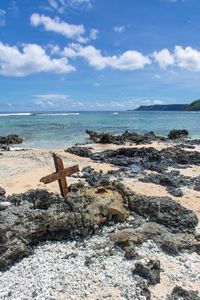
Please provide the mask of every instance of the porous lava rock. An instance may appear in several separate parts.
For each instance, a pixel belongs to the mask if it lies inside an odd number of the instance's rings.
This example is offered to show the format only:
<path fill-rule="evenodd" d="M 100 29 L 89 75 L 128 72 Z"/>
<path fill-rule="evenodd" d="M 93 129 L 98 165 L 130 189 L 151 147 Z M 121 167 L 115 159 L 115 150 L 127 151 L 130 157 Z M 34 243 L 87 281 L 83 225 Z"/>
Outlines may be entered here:
<path fill-rule="evenodd" d="M 189 133 L 188 130 L 184 129 L 180 130 L 173 129 L 173 131 L 172 129 L 168 135 L 168 138 L 173 140 L 175 139 L 179 139 L 188 137 Z"/>
<path fill-rule="evenodd" d="M 188 291 L 179 286 L 176 286 L 173 290 L 171 295 L 166 299 L 169 300 L 200 300 L 200 297 L 198 292 L 196 291 Z"/>
<path fill-rule="evenodd" d="M 118 144 L 118 145 L 127 143 L 129 142 L 139 144 L 146 144 L 150 143 L 155 140 L 159 140 L 162 141 L 166 140 L 164 137 L 156 136 L 153 131 L 145 133 L 144 135 L 139 134 L 135 132 L 130 132 L 126 130 L 125 132 L 119 135 L 113 135 L 112 133 L 104 132 L 99 132 L 91 130 L 86 130 L 86 132 L 89 136 L 91 141 L 95 143 L 106 144 Z"/>
<path fill-rule="evenodd" d="M 23 140 L 19 135 L 13 134 L 11 134 L 7 136 L 0 136 L 0 144 L 7 145 L 16 144 L 20 144 L 24 141 Z"/>
<path fill-rule="evenodd" d="M 115 241 L 118 246 L 125 244 L 125 252 L 130 247 L 138 246 L 145 240 L 152 239 L 161 246 L 173 238 L 181 242 L 174 246 L 178 251 L 188 249 L 195 251 L 200 248 L 198 242 L 195 238 L 195 227 L 198 222 L 196 215 L 191 211 L 184 208 L 169 198 L 161 197 L 145 197 L 133 192 L 118 181 L 111 182 L 105 180 L 93 187 L 86 186 L 82 183 L 75 184 L 70 186 L 68 195 L 65 199 L 59 195 L 42 190 L 30 190 L 26 193 L 10 196 L 5 200 L 11 204 L 4 210 L 0 212 L 0 269 L 4 269 L 22 257 L 28 254 L 32 251 L 34 245 L 43 240 L 79 239 L 95 233 L 101 226 L 116 222 L 132 222 L 133 229 L 125 235 L 125 232 L 121 232 L 121 238 L 117 237 Z M 183 240 L 188 242 L 183 243 Z"/>
<path fill-rule="evenodd" d="M 160 283 L 160 261 L 156 260 L 151 260 L 146 264 L 144 264 L 140 262 L 135 263 L 135 267 L 132 271 L 133 275 L 137 275 L 142 277 L 147 280 L 148 284 L 153 285 Z"/>
<path fill-rule="evenodd" d="M 75 192 L 70 192 L 66 200 L 59 195 L 40 190 L 32 190 L 25 193 L 8 197 L 12 205 L 5 210 L 0 212 L 0 269 L 4 268 L 16 260 L 31 252 L 33 244 L 37 243 L 41 240 L 52 239 L 63 239 L 68 238 L 83 237 L 92 233 L 100 226 L 107 223 L 112 220 L 119 221 L 123 221 L 130 215 L 122 195 L 113 186 L 105 188 L 100 186 L 93 188 L 83 186 Z"/>

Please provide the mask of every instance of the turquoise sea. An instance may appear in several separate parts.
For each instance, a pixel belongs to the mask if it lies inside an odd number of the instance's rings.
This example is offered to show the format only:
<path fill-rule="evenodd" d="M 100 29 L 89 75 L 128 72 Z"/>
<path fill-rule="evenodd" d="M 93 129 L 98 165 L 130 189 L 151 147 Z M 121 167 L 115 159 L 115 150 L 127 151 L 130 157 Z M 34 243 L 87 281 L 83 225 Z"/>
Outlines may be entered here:
<path fill-rule="evenodd" d="M 174 128 L 179 129 L 188 129 L 191 137 L 194 138 L 200 138 L 200 113 L 186 112 L 145 112 L 128 111 L 124 112 L 85 112 L 63 113 L 24 113 L 20 114 L 10 113 L 0 114 L 0 136 L 4 136 L 13 133 L 18 134 L 24 138 L 24 143 L 19 147 L 40 148 L 64 148 L 70 145 L 87 141 L 88 137 L 85 133 L 86 128 L 99 131 L 107 131 L 115 133 L 121 133 L 126 130 L 135 131 L 140 133 L 144 133 L 148 131 L 153 131 L 157 134 L 166 136 L 169 131 Z"/>

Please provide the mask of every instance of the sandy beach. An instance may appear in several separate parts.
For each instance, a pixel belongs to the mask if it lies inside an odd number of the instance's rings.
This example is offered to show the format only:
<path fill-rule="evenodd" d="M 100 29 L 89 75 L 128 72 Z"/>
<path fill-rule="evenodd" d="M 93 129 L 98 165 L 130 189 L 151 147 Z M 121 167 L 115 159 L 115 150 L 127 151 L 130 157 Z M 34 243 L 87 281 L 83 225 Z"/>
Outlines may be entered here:
<path fill-rule="evenodd" d="M 8 195 L 15 193 L 21 193 L 26 191 L 29 189 L 37 189 L 35 188 L 45 189 L 51 192 L 59 193 L 58 183 L 56 182 L 46 185 L 40 182 L 40 178 L 47 175 L 55 172 L 55 169 L 52 157 L 52 153 L 55 153 L 60 156 L 63 160 L 65 167 L 69 167 L 78 164 L 80 171 L 85 167 L 89 166 L 93 168 L 94 170 L 99 172 L 101 169 L 105 174 L 110 170 L 118 170 L 116 166 L 104 163 L 95 162 L 88 158 L 81 157 L 68 153 L 61 149 L 49 150 L 43 150 L 36 149 L 34 150 L 15 151 L 1 152 L 4 154 L 0 158 L 1 169 L 0 176 L 0 183 L 6 190 Z M 136 193 L 143 194 L 149 196 L 170 196 L 173 200 L 178 202 L 187 208 L 195 211 L 200 221 L 200 193 L 186 187 L 184 189 L 184 193 L 183 197 L 177 198 L 169 194 L 163 186 L 157 185 L 150 183 L 144 183 L 134 179 L 125 179 L 123 182 Z M 122 144 L 121 146 L 106 144 L 88 144 L 87 147 L 93 149 L 93 153 L 110 149 L 111 150 L 115 150 L 124 147 Z M 182 175 L 191 177 L 200 176 L 200 166 L 194 166 L 179 170 Z M 160 150 L 171 146 L 168 143 L 154 142 L 149 145 L 128 145 L 127 148 L 133 148 L 152 147 L 158 150 Z M 67 180 L 69 185 L 78 181 L 78 178 L 69 177 Z M 200 146 L 196 146 L 195 150 L 200 152 Z"/>
<path fill-rule="evenodd" d="M 8 195 L 23 193 L 30 189 L 44 189 L 50 192 L 59 193 L 58 183 L 54 182 L 46 185 L 40 182 L 40 178 L 49 174 L 55 172 L 54 165 L 51 153 L 55 153 L 61 157 L 64 163 L 65 167 L 69 167 L 78 164 L 81 171 L 85 167 L 89 166 L 98 172 L 102 170 L 104 174 L 111 170 L 117 171 L 120 167 L 107 163 L 96 162 L 89 158 L 82 157 L 68 153 L 63 150 L 33 149 L 35 150 L 7 151 L 2 151 L 0 157 L 0 164 L 1 168 L 0 177 L 0 186 L 5 188 L 7 197 Z M 148 252 L 150 256 L 160 260 L 165 271 L 161 273 L 161 279 L 160 283 L 150 288 L 152 300 L 164 300 L 171 291 L 175 276 L 182 279 L 177 281 L 178 284 L 183 283 L 185 288 L 200 291 L 200 281 L 196 277 L 200 270 L 200 261 L 196 253 L 182 255 L 178 258 L 167 256 L 154 248 L 155 246 L 144 245 L 144 247 L 138 249 L 141 256 L 146 256 Z M 182 197 L 177 197 L 170 195 L 164 186 L 152 183 L 141 182 L 136 178 L 123 178 L 122 183 L 136 193 L 147 196 L 159 196 L 163 197 L 167 196 L 179 203 L 184 207 L 195 212 L 200 221 L 200 192 L 186 187 L 181 188 L 184 192 Z M 107 150 L 116 150 L 124 147 L 124 145 L 119 146 L 111 144 L 88 144 L 87 148 L 92 149 L 92 153 L 96 153 Z M 158 150 L 165 149 L 172 146 L 168 143 L 155 141 L 151 144 L 142 145 L 128 144 L 125 148 L 145 148 L 152 147 Z M 200 166 L 194 166 L 180 169 L 180 174 L 192 178 L 200 176 Z M 111 295 L 109 299 L 126 299 L 120 296 L 120 288 L 105 288 L 105 295 Z M 186 265 L 189 261 L 192 262 L 193 269 L 192 278 L 196 278 L 190 281 L 186 275 Z M 57 245 L 56 247 L 47 245 L 47 251 L 53 252 L 58 247 L 62 253 L 64 247 L 72 247 L 70 243 L 63 245 Z M 77 295 L 61 293 L 56 299 L 80 299 Z M 73 176 L 67 178 L 68 185 L 85 180 Z M 39 255 L 43 260 L 43 250 L 39 247 L 33 259 L 30 263 L 34 265 L 34 260 Z M 99 299 L 95 292 L 80 298 L 84 299 Z M 16 266 L 16 275 L 19 272 L 17 268 L 21 269 L 20 264 Z M 192 151 L 200 151 L 199 146 L 196 146 Z M 127 272 L 131 265 L 128 265 L 121 268 L 127 268 Z M 154 171 L 147 171 L 147 174 L 154 174 Z M 119 257 L 115 259 L 121 260 L 121 254 L 118 253 Z M 176 268 L 176 273 L 172 272 L 173 268 Z M 169 171 L 176 170 L 173 168 L 169 168 Z M 80 264 L 79 260 L 73 264 Z M 3 299 L 10 299 L 5 296 Z M 90 249 L 90 239 L 88 246 Z M 183 266 L 181 260 L 185 262 Z M 60 270 L 61 274 L 64 270 Z M 103 295 L 100 299 L 104 299 Z"/>

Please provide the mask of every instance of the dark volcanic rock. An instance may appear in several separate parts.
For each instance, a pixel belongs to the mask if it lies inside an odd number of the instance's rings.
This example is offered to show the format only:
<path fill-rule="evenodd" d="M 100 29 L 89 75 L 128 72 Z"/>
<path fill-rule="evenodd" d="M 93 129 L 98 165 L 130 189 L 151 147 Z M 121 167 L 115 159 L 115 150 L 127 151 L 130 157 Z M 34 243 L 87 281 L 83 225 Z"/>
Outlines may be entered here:
<path fill-rule="evenodd" d="M 127 233 L 121 232 L 121 237 L 117 236 L 115 242 L 119 246 L 123 248 L 127 253 L 127 257 L 134 256 L 134 251 L 129 251 L 136 245 L 140 245 L 145 240 L 152 239 L 162 247 L 163 246 L 174 239 L 174 246 L 170 248 L 168 252 L 173 253 L 176 251 L 170 249 L 177 249 L 178 252 L 185 249 L 196 251 L 200 248 L 199 242 L 195 239 L 194 230 L 198 222 L 196 215 L 168 198 L 150 197 L 146 197 L 134 193 L 119 182 L 110 183 L 104 179 L 101 184 L 93 187 L 88 187 L 80 183 L 70 186 L 68 197 L 65 199 L 59 195 L 42 190 L 31 190 L 23 194 L 8 196 L 6 202 L 11 204 L 4 210 L 0 212 L 0 269 L 6 268 L 15 261 L 32 252 L 32 247 L 40 241 L 50 239 L 58 240 L 63 239 L 72 239 L 85 237 L 96 232 L 101 226 L 115 222 L 123 222 L 129 217 L 130 213 L 135 215 L 132 231 Z"/>
<path fill-rule="evenodd" d="M 0 189 L 0 196 L 4 196 L 6 192 L 5 189 L 4 190 L 1 186 Z"/>
<path fill-rule="evenodd" d="M 179 139 L 188 137 L 188 133 L 189 134 L 187 130 L 183 129 L 184 130 L 177 130 L 173 129 L 173 131 L 172 129 L 168 135 L 168 138 L 171 139 Z"/>
<path fill-rule="evenodd" d="M 23 140 L 20 136 L 14 134 L 10 134 L 10 135 L 4 137 L 0 136 L 0 144 L 8 145 L 15 144 L 20 144 L 24 141 Z"/>
<path fill-rule="evenodd" d="M 81 178 L 84 178 L 86 181 L 90 186 L 94 186 L 98 184 L 104 179 L 108 179 L 108 176 L 104 175 L 103 172 L 104 171 L 96 172 L 98 171 L 94 171 L 94 169 L 90 167 L 86 167 L 82 169 L 83 176 L 82 174 Z"/>
<path fill-rule="evenodd" d="M 156 222 L 163 225 L 168 228 L 172 232 L 192 232 L 198 223 L 198 218 L 194 212 L 183 207 L 178 203 L 174 201 L 168 197 L 153 197 L 141 195 L 135 193 L 128 188 L 127 188 L 121 183 L 117 181 L 113 183 L 116 188 L 121 192 L 123 196 L 127 197 L 128 204 L 130 210 L 146 218 L 152 222 Z"/>
<path fill-rule="evenodd" d="M 92 157 L 93 155 L 91 150 L 87 147 L 85 147 L 73 146 L 73 147 L 66 149 L 65 152 L 68 152 L 75 155 L 82 157 Z"/>
<path fill-rule="evenodd" d="M 160 185 L 165 186 L 168 192 L 172 195 L 178 197 L 183 197 L 183 192 L 179 188 L 186 187 L 192 188 L 196 190 L 200 190 L 200 176 L 194 177 L 185 176 L 181 175 L 179 171 L 171 171 L 169 172 L 165 172 L 157 174 L 149 174 L 140 179 L 139 180 L 143 182 L 150 183 L 152 183 Z"/>
<path fill-rule="evenodd" d="M 198 219 L 194 212 L 183 207 L 178 203 L 174 201 L 167 197 L 151 197 L 141 196 L 140 198 L 135 195 L 129 196 L 129 203 L 130 209 L 154 222 L 156 222 L 165 226 L 173 232 L 189 232 L 193 230 L 198 223 Z"/>
<path fill-rule="evenodd" d="M 100 132 L 98 132 L 90 130 L 86 130 L 86 133 L 90 136 L 90 140 L 95 143 L 108 144 L 124 144 L 128 142 L 132 142 L 138 144 L 145 144 L 150 143 L 154 140 L 167 140 L 163 137 L 160 137 L 155 135 L 153 131 L 143 134 L 145 135 L 141 135 L 135 132 L 133 132 L 125 131 L 123 134 L 119 135 L 114 135 L 110 133 Z"/>
<path fill-rule="evenodd" d="M 196 291 L 188 291 L 182 288 L 183 287 L 176 286 L 173 290 L 171 296 L 168 297 L 167 300 L 200 300 L 200 297 L 198 292 Z"/>
<path fill-rule="evenodd" d="M 8 198 L 14 202 L 17 206 L 12 205 L 3 211 L 0 211 L 0 268 L 2 269 L 8 266 L 16 260 L 31 252 L 33 244 L 37 243 L 42 240 L 51 239 L 61 239 L 68 238 L 83 237 L 94 232 L 100 226 L 113 220 L 118 221 L 123 221 L 128 217 L 129 213 L 127 209 L 122 195 L 112 186 L 105 188 L 100 186 L 95 188 L 83 187 L 75 192 L 70 192 L 67 199 L 65 199 L 58 195 L 41 190 L 32 190 L 17 196 L 15 195 Z"/>
<path fill-rule="evenodd" d="M 5 196 L 6 193 L 5 188 L 4 190 L 1 186 L 0 189 L 0 206 L 2 201 L 3 202 L 6 201 L 6 197 Z M 3 208 L 3 205 L 2 206 Z"/>
<path fill-rule="evenodd" d="M 104 162 L 113 164 L 118 166 L 129 167 L 133 168 L 135 166 L 143 170 L 145 169 L 160 172 L 166 171 L 168 167 L 180 167 L 192 165 L 200 165 L 200 152 L 194 151 L 186 151 L 178 146 L 166 148 L 161 150 L 157 150 L 152 147 L 144 148 L 122 148 L 115 150 L 108 150 L 97 153 L 92 153 L 91 150 L 85 147 L 76 147 L 78 146 L 70 148 L 65 151 L 80 156 L 88 157 L 96 161 Z"/>
<path fill-rule="evenodd" d="M 135 269 L 132 271 L 133 275 L 138 275 L 142 277 L 147 280 L 147 281 L 150 285 L 154 285 L 160 283 L 160 261 L 156 260 L 151 260 L 145 265 L 139 262 L 135 264 Z"/>

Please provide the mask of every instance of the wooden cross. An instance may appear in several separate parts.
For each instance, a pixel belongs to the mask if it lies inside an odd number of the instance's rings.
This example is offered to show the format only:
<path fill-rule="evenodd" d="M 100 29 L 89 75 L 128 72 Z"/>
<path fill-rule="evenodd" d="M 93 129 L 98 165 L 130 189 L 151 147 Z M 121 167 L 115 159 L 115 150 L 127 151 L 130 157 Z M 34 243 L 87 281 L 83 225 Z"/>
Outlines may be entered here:
<path fill-rule="evenodd" d="M 58 180 L 60 191 L 62 196 L 65 197 L 67 196 L 68 192 L 68 188 L 66 178 L 66 176 L 70 176 L 75 173 L 80 171 L 78 165 L 73 166 L 68 168 L 64 168 L 64 165 L 62 159 L 54 153 L 53 152 L 53 157 L 56 171 L 55 173 L 48 175 L 40 179 L 40 182 L 42 182 L 45 184 L 47 184 L 55 181 Z"/>

